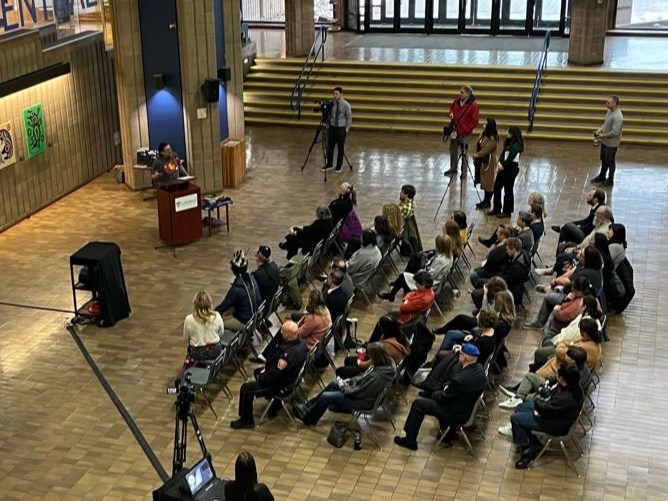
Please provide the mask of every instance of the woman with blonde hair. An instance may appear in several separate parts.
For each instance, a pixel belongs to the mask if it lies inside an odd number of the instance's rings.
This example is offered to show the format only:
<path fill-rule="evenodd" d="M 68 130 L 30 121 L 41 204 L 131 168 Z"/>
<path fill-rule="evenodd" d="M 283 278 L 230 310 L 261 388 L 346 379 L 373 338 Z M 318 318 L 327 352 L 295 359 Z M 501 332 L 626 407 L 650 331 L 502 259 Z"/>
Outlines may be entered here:
<path fill-rule="evenodd" d="M 396 237 L 397 236 L 401 235 L 403 231 L 404 219 L 398 204 L 385 204 L 382 208 L 382 215 L 386 217 L 391 228 Z"/>
<path fill-rule="evenodd" d="M 222 318 L 218 312 L 213 309 L 212 299 L 206 291 L 200 289 L 193 298 L 193 313 L 187 315 L 184 322 L 183 337 L 187 345 L 187 357 L 192 360 L 209 360 L 217 358 L 223 349 L 220 343 L 220 336 L 223 334 L 224 326 Z M 189 365 L 186 360 L 186 365 Z"/>

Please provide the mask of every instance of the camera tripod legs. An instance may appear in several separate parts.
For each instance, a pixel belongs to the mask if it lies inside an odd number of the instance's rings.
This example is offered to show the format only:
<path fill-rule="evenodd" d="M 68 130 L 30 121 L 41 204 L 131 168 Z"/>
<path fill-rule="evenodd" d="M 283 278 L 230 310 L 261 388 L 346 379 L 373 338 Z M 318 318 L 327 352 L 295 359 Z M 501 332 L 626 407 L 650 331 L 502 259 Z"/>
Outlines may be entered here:
<path fill-rule="evenodd" d="M 324 182 L 327 182 L 328 173 L 327 164 L 327 154 L 328 142 L 327 133 L 328 127 L 326 123 L 321 122 L 316 129 L 313 139 L 309 147 L 307 155 L 301 167 L 301 171 L 303 172 L 307 163 L 316 144 L 319 142 L 321 143 L 322 157 L 324 176 Z M 344 158 L 351 172 L 353 171 L 353 166 L 344 152 Z"/>
<path fill-rule="evenodd" d="M 434 217 L 434 222 L 435 222 L 451 185 L 456 176 L 457 170 L 457 166 L 461 165 L 462 173 L 461 179 L 466 180 L 466 171 L 468 171 L 469 176 L 473 183 L 474 188 L 475 186 L 475 179 L 469 163 L 465 148 L 462 143 L 460 146 L 460 150 L 454 170 L 454 175 L 449 175 L 449 181 L 447 185 Z M 459 205 L 461 210 L 464 203 L 464 189 L 465 185 L 463 182 L 460 191 L 460 201 Z M 480 203 L 482 202 L 482 198 L 478 190 L 476 189 L 476 194 Z M 484 211 L 485 220 L 488 220 L 487 215 Z M 449 171 L 444 174 L 448 176 Z"/>

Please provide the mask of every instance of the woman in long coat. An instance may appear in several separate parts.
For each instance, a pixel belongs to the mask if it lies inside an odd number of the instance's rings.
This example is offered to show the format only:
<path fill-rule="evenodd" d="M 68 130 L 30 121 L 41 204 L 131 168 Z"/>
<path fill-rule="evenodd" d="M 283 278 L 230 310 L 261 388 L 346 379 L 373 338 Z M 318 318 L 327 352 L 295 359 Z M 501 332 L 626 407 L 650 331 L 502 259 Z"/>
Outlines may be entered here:
<path fill-rule="evenodd" d="M 498 134 L 496 122 L 494 118 L 487 118 L 486 124 L 475 145 L 475 151 L 472 155 L 475 169 L 475 184 L 479 183 L 485 194 L 484 198 L 481 203 L 476 204 L 476 208 L 481 209 L 486 209 L 491 207 L 491 202 L 494 190 L 494 186 L 496 173 L 497 157 Z"/>

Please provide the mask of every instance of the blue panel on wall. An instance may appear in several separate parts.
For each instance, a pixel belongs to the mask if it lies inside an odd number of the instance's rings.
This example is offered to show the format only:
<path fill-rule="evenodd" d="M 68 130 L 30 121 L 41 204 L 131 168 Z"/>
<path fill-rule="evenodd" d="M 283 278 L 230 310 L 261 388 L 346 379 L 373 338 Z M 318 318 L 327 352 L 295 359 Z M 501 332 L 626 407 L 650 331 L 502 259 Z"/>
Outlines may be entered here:
<path fill-rule="evenodd" d="M 147 108 L 150 148 L 156 148 L 161 141 L 170 143 L 172 147 L 182 158 L 186 158 L 185 139 L 185 131 L 183 111 L 178 38 L 177 27 L 176 0 L 139 0 L 139 14 L 145 89 Z M 162 74 L 164 87 L 157 90 L 154 76 L 158 74 Z"/>
<path fill-rule="evenodd" d="M 214 0 L 215 37 L 216 41 L 216 55 L 217 67 L 221 68 L 225 66 L 225 55 L 224 32 L 223 11 L 222 6 L 224 0 Z M 220 123 L 220 138 L 224 139 L 229 136 L 227 107 L 227 96 L 226 83 L 221 81 L 220 88 L 219 113 Z"/>

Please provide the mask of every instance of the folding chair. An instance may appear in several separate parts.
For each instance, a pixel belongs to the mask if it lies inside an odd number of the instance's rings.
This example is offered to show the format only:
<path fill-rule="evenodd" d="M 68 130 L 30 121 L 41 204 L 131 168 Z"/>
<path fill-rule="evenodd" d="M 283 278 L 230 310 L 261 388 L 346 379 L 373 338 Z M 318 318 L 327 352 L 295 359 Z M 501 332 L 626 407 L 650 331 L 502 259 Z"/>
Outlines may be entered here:
<path fill-rule="evenodd" d="M 189 376 L 195 392 L 201 394 L 217 420 L 218 418 L 217 414 L 214 409 L 211 402 L 204 391 L 205 386 L 206 387 L 214 381 L 222 365 L 225 355 L 224 350 L 215 360 L 203 361 L 200 365 L 186 369 L 188 370 L 184 373 Z M 225 384 L 222 388 L 227 388 Z"/>
<path fill-rule="evenodd" d="M 297 390 L 304 375 L 306 368 L 306 361 L 301 368 L 294 382 L 289 387 L 285 388 L 268 398 L 269 402 L 262 414 L 256 428 L 260 427 L 272 405 L 276 402 L 280 402 L 282 408 L 288 417 L 291 423 L 296 427 L 299 433 L 300 429 L 293 417 L 292 413 L 287 407 L 286 403 L 292 404 L 296 395 Z"/>
<path fill-rule="evenodd" d="M 324 247 L 325 241 L 323 238 L 316 246 L 313 251 L 311 258 L 310 266 L 306 270 L 306 276 L 308 280 L 309 285 L 315 289 L 318 290 L 314 282 L 314 277 L 317 273 L 326 271 L 321 264 L 321 260 L 323 256 L 324 252 Z M 310 272 L 317 269 L 317 272 Z M 313 267 L 313 270 L 309 269 Z"/>
<path fill-rule="evenodd" d="M 455 426 L 448 426 L 445 431 L 441 434 L 432 447 L 431 454 L 433 454 L 453 427 L 460 437 L 463 438 L 467 446 L 467 451 L 478 461 L 479 459 L 473 449 L 472 445 L 464 429 L 473 427 L 482 437 L 483 441 L 487 440 L 477 423 L 477 415 L 478 411 L 483 404 L 484 390 L 476 401 L 469 418 L 464 424 Z"/>
<path fill-rule="evenodd" d="M 301 386 L 301 384 L 304 380 L 304 376 L 308 373 L 315 373 L 319 380 L 319 384 L 321 388 L 324 388 L 325 386 L 319 373 L 315 368 L 315 362 L 320 352 L 320 347 L 322 343 L 316 342 L 315 346 L 312 346 L 307 355 L 304 370 L 302 377 L 297 384 L 298 389 L 301 393 L 305 401 L 308 400 L 307 394 Z"/>
<path fill-rule="evenodd" d="M 474 230 L 476 222 L 471 222 L 467 230 L 467 236 L 466 241 L 464 247 L 464 249 L 469 249 L 474 260 L 477 259 L 477 258 L 473 249 L 470 243 L 470 240 Z"/>
<path fill-rule="evenodd" d="M 323 255 L 329 258 L 332 258 L 343 255 L 343 250 L 338 243 L 337 238 L 338 234 L 343 223 L 343 220 L 340 220 L 330 233 L 325 241 L 323 249 Z"/>
<path fill-rule="evenodd" d="M 543 447 L 537 456 L 529 465 L 528 469 L 532 469 L 538 465 L 538 461 L 553 442 L 558 442 L 569 467 L 575 472 L 578 478 L 582 477 L 577 469 L 574 462 L 571 457 L 567 452 L 565 444 L 570 441 L 574 444 L 580 456 L 584 456 L 584 452 L 580 444 L 575 435 L 575 428 L 578 423 L 578 418 L 573 423 L 567 434 L 562 436 L 551 435 L 543 432 L 536 431 L 532 431 L 533 434 L 540 439 L 547 439 Z"/>
<path fill-rule="evenodd" d="M 229 352 L 229 361 L 231 361 L 245 381 L 249 377 L 238 354 L 241 344 L 241 334 L 243 331 L 235 332 L 237 331 L 224 331 L 223 335 L 220 337 L 221 343 Z"/>
<path fill-rule="evenodd" d="M 335 412 L 351 413 L 352 415 L 348 423 L 349 427 L 358 422 L 361 416 L 369 427 L 369 432 L 366 434 L 380 451 L 382 449 L 377 437 L 373 431 L 369 418 L 372 417 L 374 412 L 379 409 L 382 409 L 387 416 L 395 431 L 396 429 L 396 424 L 394 418 L 385 405 L 385 399 L 389 388 L 384 388 L 378 395 L 371 407 L 364 409 L 345 410 L 332 407 L 329 408 L 330 411 Z M 361 434 L 365 434 L 359 424 L 357 425 Z"/>
<path fill-rule="evenodd" d="M 276 292 L 272 297 L 265 310 L 264 315 L 264 321 L 260 325 L 260 327 L 263 331 L 263 338 L 265 335 L 270 339 L 273 335 L 275 333 L 270 330 L 273 323 L 271 319 L 272 315 L 276 315 L 279 325 L 282 323 L 282 319 L 278 315 L 278 311 L 280 304 L 281 298 L 285 288 L 284 286 L 279 286 Z"/>
<path fill-rule="evenodd" d="M 354 288 L 354 294 L 361 292 L 366 302 L 370 308 L 372 312 L 375 312 L 372 302 L 367 294 L 365 289 L 370 286 L 371 286 L 375 294 L 378 294 L 379 292 L 373 284 L 373 282 L 380 267 L 383 261 L 381 260 L 364 283 L 359 285 Z"/>
<path fill-rule="evenodd" d="M 343 325 L 347 322 L 347 318 L 351 310 L 352 304 L 354 300 L 354 295 L 349 298 L 349 299 L 343 312 L 335 321 L 332 327 L 333 336 L 336 344 L 338 344 L 347 356 L 349 353 L 349 349 L 345 346 L 343 336 Z"/>

